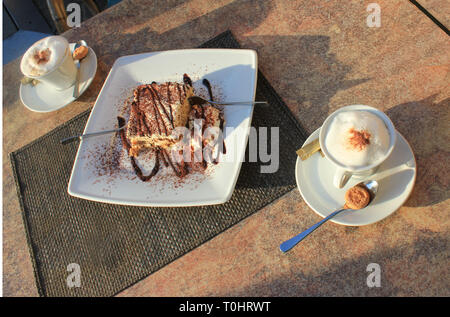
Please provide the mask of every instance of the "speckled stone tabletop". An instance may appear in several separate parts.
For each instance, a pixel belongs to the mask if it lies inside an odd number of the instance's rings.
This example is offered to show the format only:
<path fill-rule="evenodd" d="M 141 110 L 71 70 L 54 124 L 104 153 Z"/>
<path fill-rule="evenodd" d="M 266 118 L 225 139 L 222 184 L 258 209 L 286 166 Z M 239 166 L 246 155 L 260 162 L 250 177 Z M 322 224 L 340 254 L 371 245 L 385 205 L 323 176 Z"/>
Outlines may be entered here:
<path fill-rule="evenodd" d="M 421 6 L 428 12 L 437 19 L 440 23 L 444 25 L 448 28 L 450 28 L 450 2 L 448 1 L 436 0 L 420 0 L 416 2 Z"/>
<path fill-rule="evenodd" d="M 450 41 L 446 33 L 407 0 L 376 0 L 381 9 L 381 27 L 369 28 L 366 23 L 368 1 L 323 1 L 173 0 L 162 1 L 125 0 L 64 34 L 71 41 L 85 39 L 98 56 L 98 71 L 90 88 L 76 101 L 61 110 L 46 114 L 32 113 L 22 105 L 19 96 L 19 59 L 3 67 L 3 291 L 5 296 L 37 296 L 32 267 L 8 154 L 28 143 L 93 105 L 112 64 L 120 56 L 152 51 L 195 47 L 229 28 L 244 48 L 256 49 L 260 69 L 309 133 L 317 129 L 329 114 L 340 107 L 351 104 L 368 104 L 386 112 L 411 145 L 417 159 L 417 179 L 415 188 L 406 203 L 392 215 L 375 224 L 359 227 L 348 227 L 329 222 L 287 254 L 279 252 L 279 243 L 321 219 L 305 204 L 297 188 L 228 230 L 122 292 L 121 296 L 450 296 L 449 252 L 450 228 L 449 122 L 450 117 Z M 369 263 L 379 263 L 381 270 L 381 287 L 368 288 L 366 281 Z M 427 1 L 434 9 L 447 1 Z"/>

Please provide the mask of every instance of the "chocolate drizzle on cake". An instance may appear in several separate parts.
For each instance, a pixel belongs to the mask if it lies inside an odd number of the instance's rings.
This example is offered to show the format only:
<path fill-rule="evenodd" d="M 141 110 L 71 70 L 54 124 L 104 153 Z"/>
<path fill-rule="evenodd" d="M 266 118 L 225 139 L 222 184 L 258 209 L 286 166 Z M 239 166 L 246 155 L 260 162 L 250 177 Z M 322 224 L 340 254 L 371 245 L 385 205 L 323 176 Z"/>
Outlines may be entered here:
<path fill-rule="evenodd" d="M 124 118 L 119 116 L 117 117 L 118 123 L 118 128 L 121 128 L 125 126 L 126 124 L 126 122 Z"/>
<path fill-rule="evenodd" d="M 209 96 L 211 101 L 214 101 L 214 97 L 212 92 L 212 88 L 210 83 L 208 79 L 204 78 L 202 82 L 205 87 L 207 88 Z M 220 130 L 223 132 L 224 124 L 225 120 L 224 119 L 223 112 L 221 112 L 219 117 L 220 121 Z M 223 138 L 223 134 L 222 132 L 221 138 L 222 136 L 222 149 L 221 149 L 223 154 L 226 154 L 226 149 L 225 142 Z M 218 158 L 220 154 L 219 152 L 218 155 L 214 161 L 212 162 L 215 164 L 219 163 L 218 162 Z"/>
<path fill-rule="evenodd" d="M 159 168 L 159 150 L 156 150 L 156 162 L 154 167 L 151 172 L 148 176 L 144 176 L 141 169 L 138 165 L 134 157 L 132 156 L 130 157 L 131 161 L 131 163 L 136 174 L 141 180 L 145 182 L 151 179 L 158 172 Z M 126 137 L 124 129 L 123 129 L 119 131 L 119 134 L 124 148 L 125 148 L 128 153 L 131 147 Z M 123 118 L 119 117 L 117 117 L 119 125 L 120 126 L 122 122 Z"/>
<path fill-rule="evenodd" d="M 171 103 L 172 103 L 170 87 L 171 87 L 171 82 L 168 82 L 167 85 L 167 98 L 169 107 L 170 115 L 170 119 L 173 127 L 173 118 L 172 107 Z"/>
<path fill-rule="evenodd" d="M 140 85 L 134 91 L 134 99 L 131 103 L 130 116 L 126 131 L 123 129 L 119 132 L 123 147 L 129 155 L 134 172 L 142 181 L 147 182 L 159 172 L 161 166 L 170 167 L 177 176 L 182 178 L 192 171 L 201 171 L 207 169 L 208 165 L 203 154 L 206 146 L 210 147 L 207 140 L 202 140 L 206 128 L 218 125 L 222 133 L 224 126 L 224 117 L 222 112 L 210 104 L 187 104 L 189 112 L 185 113 L 179 110 L 186 106 L 187 98 L 193 94 L 192 81 L 187 74 L 183 74 L 183 84 L 168 82 L 161 84 L 153 82 L 149 85 Z M 179 139 L 169 142 L 173 130 L 179 126 L 189 127 L 192 119 L 200 119 L 202 124 L 201 129 L 202 138 L 201 142 L 201 158 L 197 158 L 191 143 L 191 160 L 186 163 L 183 151 L 176 160 L 171 151 L 172 147 Z M 137 161 L 140 145 L 148 140 L 156 140 L 153 146 L 144 146 L 147 150 L 144 155 L 155 156 L 155 163 L 149 175 L 144 175 Z M 226 152 L 222 134 L 221 132 L 218 140 L 214 140 L 223 144 L 216 156 L 212 161 L 214 165 L 218 163 L 219 154 Z M 205 78 L 202 83 L 207 87 L 211 100 L 213 100 L 211 85 Z M 119 125 L 123 123 L 123 118 L 118 117 Z M 194 136 L 194 128 L 191 127 L 191 136 Z M 162 139 L 161 144 L 156 143 Z M 187 115 L 184 120 L 182 115 Z M 200 148 L 195 151 L 200 153 Z"/>
<path fill-rule="evenodd" d="M 186 74 L 183 75 L 183 80 L 184 84 L 191 87 L 193 86 L 192 81 L 188 75 Z"/>
<path fill-rule="evenodd" d="M 220 127 L 219 125 L 220 131 L 222 131 L 221 135 L 222 141 L 222 150 L 221 148 L 222 154 L 226 154 L 226 149 L 225 142 L 223 134 L 224 122 L 225 122 L 224 117 L 222 111 L 220 114 Z M 220 154 L 219 152 L 216 158 L 213 162 L 215 164 L 219 163 L 218 162 L 218 158 Z"/>
<path fill-rule="evenodd" d="M 130 119 L 127 135 L 129 139 L 133 139 L 135 135 L 140 136 L 150 136 L 155 134 L 163 136 L 169 136 L 176 125 L 174 115 L 174 111 L 172 107 L 175 102 L 173 99 L 176 98 L 178 107 L 181 109 L 187 95 L 181 87 L 181 84 L 168 82 L 160 85 L 154 83 L 147 85 L 141 85 L 136 88 L 134 92 L 134 99 L 131 105 Z M 178 116 L 182 116 L 183 114 L 178 113 Z M 133 140 L 131 140 L 131 144 L 133 147 Z"/>
<path fill-rule="evenodd" d="M 160 117 L 161 115 L 160 109 L 162 109 L 167 120 L 171 125 L 172 129 L 174 129 L 173 119 L 172 116 L 167 113 L 166 109 L 161 101 L 161 97 L 156 89 L 152 88 L 154 87 L 152 86 L 157 84 L 153 84 L 148 86 L 147 87 L 150 91 L 153 101 L 153 103 L 158 110 L 159 112 Z M 170 112 L 172 112 L 170 102 L 168 103 L 168 107 L 170 110 Z M 171 83 L 167 83 L 168 88 L 170 84 Z M 159 103 L 160 107 L 157 106 Z M 166 134 L 167 132 L 167 127 L 166 129 Z"/>

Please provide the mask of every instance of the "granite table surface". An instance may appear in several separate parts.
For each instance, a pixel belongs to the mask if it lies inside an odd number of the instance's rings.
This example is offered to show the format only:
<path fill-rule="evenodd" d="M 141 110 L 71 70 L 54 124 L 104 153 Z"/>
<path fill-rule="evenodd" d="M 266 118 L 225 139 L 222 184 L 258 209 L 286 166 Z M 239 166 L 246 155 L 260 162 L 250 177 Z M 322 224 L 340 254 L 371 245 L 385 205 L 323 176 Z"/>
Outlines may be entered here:
<path fill-rule="evenodd" d="M 448 1 L 434 0 L 419 0 L 418 3 L 421 6 L 428 12 L 437 19 L 440 23 L 444 25 L 447 29 L 450 28 L 450 2 Z"/>
<path fill-rule="evenodd" d="M 367 104 L 384 111 L 390 116 L 397 129 L 410 143 L 417 161 L 417 179 L 413 192 L 405 204 L 390 216 L 375 224 L 358 227 L 343 226 L 329 222 L 287 254 L 279 252 L 279 243 L 322 219 L 305 204 L 297 188 L 293 190 L 216 237 L 123 291 L 117 296 L 450 296 L 449 252 L 450 228 L 449 172 L 450 72 L 450 41 L 444 31 L 408 1 L 376 0 L 381 9 L 381 27 L 367 27 L 367 5 L 373 1 L 322 1 L 174 0 L 163 1 L 125 0 L 64 34 L 71 41 L 85 39 L 98 56 L 98 69 L 92 85 L 78 100 L 55 112 L 44 114 L 31 112 L 22 105 L 19 96 L 19 59 L 3 67 L 3 291 L 5 296 L 38 296 L 8 154 L 16 150 L 92 106 L 113 63 L 119 56 L 160 50 L 192 48 L 229 29 L 244 48 L 254 49 L 258 52 L 259 67 L 308 133 L 315 131 L 329 114 L 344 105 Z M 381 270 L 381 287 L 367 287 L 367 268 L 369 263 L 379 263 Z M 434 9 L 447 1 L 427 1 Z"/>

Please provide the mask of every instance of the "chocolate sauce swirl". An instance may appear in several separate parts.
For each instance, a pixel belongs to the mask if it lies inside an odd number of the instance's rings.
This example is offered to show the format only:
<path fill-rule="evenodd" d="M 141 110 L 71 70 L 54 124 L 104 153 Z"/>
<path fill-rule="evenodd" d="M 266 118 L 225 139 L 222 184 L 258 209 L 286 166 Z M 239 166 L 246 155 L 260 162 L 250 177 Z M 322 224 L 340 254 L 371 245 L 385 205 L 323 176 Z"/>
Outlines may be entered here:
<path fill-rule="evenodd" d="M 156 154 L 156 160 L 155 165 L 152 170 L 150 174 L 146 176 L 143 173 L 141 169 L 138 165 L 134 157 L 130 157 L 132 165 L 136 175 L 143 181 L 145 182 L 149 181 L 152 177 L 156 175 L 159 170 L 160 163 L 159 162 L 159 150 L 155 150 Z M 125 129 L 121 129 L 119 132 L 122 143 L 122 146 L 126 149 L 127 153 L 128 153 L 131 147 L 126 137 L 125 133 Z M 118 122 L 119 126 L 123 126 L 125 121 L 122 117 L 117 117 Z"/>
<path fill-rule="evenodd" d="M 183 80 L 184 84 L 191 87 L 193 86 L 191 78 L 186 74 L 183 75 Z"/>
<path fill-rule="evenodd" d="M 211 85 L 208 79 L 204 78 L 202 82 L 205 87 L 207 88 L 209 96 L 210 96 L 210 100 L 213 101 L 214 101 L 214 99 L 212 91 Z"/>

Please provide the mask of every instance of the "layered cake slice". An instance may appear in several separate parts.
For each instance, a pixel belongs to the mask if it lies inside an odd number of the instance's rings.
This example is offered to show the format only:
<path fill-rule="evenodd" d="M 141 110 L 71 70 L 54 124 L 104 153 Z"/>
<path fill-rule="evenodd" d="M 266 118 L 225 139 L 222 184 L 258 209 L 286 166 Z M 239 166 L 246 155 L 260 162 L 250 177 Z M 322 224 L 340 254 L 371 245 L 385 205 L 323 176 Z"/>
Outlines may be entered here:
<path fill-rule="evenodd" d="M 130 143 L 130 156 L 137 156 L 141 149 L 146 148 L 160 148 L 165 149 L 169 148 L 179 140 L 171 135 L 173 130 L 177 127 L 182 127 L 186 126 L 191 108 L 188 98 L 193 95 L 192 83 L 187 75 L 184 75 L 184 84 L 169 82 L 158 84 L 154 82 L 151 84 L 138 86 L 134 91 L 134 98 L 131 104 L 130 118 L 127 127 L 126 136 Z"/>
<path fill-rule="evenodd" d="M 217 165 L 219 156 L 226 153 L 225 144 L 222 132 L 225 122 L 223 112 L 208 102 L 198 103 L 195 98 L 188 100 L 194 93 L 191 79 L 184 73 L 183 84 L 169 82 L 158 84 L 154 82 L 148 85 L 140 85 L 134 91 L 134 97 L 131 103 L 130 116 L 126 129 L 119 132 L 123 146 L 129 154 L 132 166 L 136 174 L 141 180 L 146 182 L 156 175 L 161 167 L 170 167 L 178 177 L 182 178 L 191 172 L 205 171 L 209 162 Z M 139 152 L 144 149 L 149 149 L 149 153 L 155 157 L 155 163 L 149 175 L 144 175 L 138 160 Z M 177 133 L 171 133 L 178 127 L 184 127 L 190 138 L 189 143 L 185 143 L 186 139 L 179 143 L 184 136 Z M 213 98 L 209 82 L 204 79 L 203 84 L 207 83 L 211 101 Z M 124 119 L 118 117 L 119 127 Z"/>

